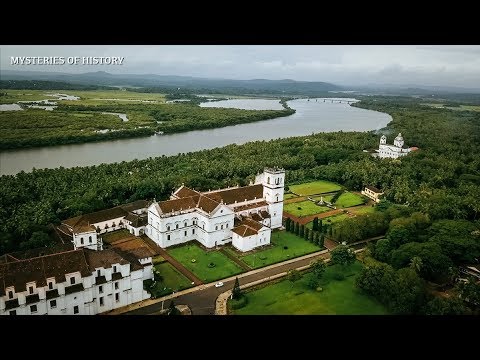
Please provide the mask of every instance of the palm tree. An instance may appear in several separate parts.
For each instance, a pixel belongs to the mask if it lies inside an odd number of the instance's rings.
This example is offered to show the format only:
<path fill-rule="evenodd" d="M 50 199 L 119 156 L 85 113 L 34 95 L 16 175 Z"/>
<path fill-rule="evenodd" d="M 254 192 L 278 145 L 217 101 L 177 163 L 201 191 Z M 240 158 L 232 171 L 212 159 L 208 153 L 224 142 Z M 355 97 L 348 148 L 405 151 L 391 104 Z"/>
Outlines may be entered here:
<path fill-rule="evenodd" d="M 421 258 L 417 256 L 414 256 L 411 260 L 409 266 L 418 273 L 421 270 L 423 263 Z"/>

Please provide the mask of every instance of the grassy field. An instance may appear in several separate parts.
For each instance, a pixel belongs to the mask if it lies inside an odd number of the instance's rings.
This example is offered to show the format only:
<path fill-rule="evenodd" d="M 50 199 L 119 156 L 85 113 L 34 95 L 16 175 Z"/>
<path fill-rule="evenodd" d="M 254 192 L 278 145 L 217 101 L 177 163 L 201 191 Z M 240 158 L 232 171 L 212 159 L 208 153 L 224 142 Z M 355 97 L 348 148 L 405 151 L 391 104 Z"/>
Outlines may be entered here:
<path fill-rule="evenodd" d="M 353 209 L 353 211 L 352 212 L 359 215 L 362 214 L 362 215 L 365 214 L 372 213 L 376 211 L 375 207 L 369 206 L 364 206 L 366 207 L 361 207 L 357 209 Z"/>
<path fill-rule="evenodd" d="M 93 90 L 89 91 L 81 90 L 24 90 L 0 89 L 0 92 L 6 92 L 7 96 L 0 97 L 0 104 L 15 103 L 18 101 L 36 101 L 48 99 L 51 101 L 55 101 L 61 104 L 76 103 L 81 102 L 82 104 L 95 105 L 99 105 L 107 103 L 115 104 L 116 103 L 136 102 L 137 103 L 148 102 L 165 103 L 165 98 L 164 94 L 148 93 L 141 93 L 118 90 Z M 79 100 L 56 100 L 56 97 L 48 96 L 50 94 L 59 94 L 57 93 L 81 97 Z"/>
<path fill-rule="evenodd" d="M 323 195 L 325 196 L 319 195 L 321 196 L 316 196 L 312 197 L 314 200 L 319 201 L 323 199 L 323 201 L 326 201 L 331 202 L 331 201 L 333 197 L 333 195 Z"/>
<path fill-rule="evenodd" d="M 364 197 L 350 192 L 343 192 L 345 193 L 341 194 L 335 203 L 335 206 L 339 207 L 344 208 L 355 206 L 365 203 L 366 201 Z"/>
<path fill-rule="evenodd" d="M 271 241 L 274 246 L 263 250 L 257 250 L 254 254 L 250 254 L 241 258 L 246 264 L 253 268 L 258 268 L 289 259 L 317 251 L 321 250 L 317 245 L 313 244 L 306 240 L 286 231 L 281 231 L 272 233 Z M 284 249 L 285 245 L 289 248 Z"/>
<path fill-rule="evenodd" d="M 452 107 L 446 106 L 445 108 L 444 104 L 440 103 L 423 103 L 422 105 L 428 106 L 436 108 L 443 108 L 451 110 L 464 111 L 480 111 L 480 106 L 478 105 L 461 105 L 457 107 L 456 106 Z"/>
<path fill-rule="evenodd" d="M 191 283 L 191 281 L 179 272 L 170 264 L 167 262 L 155 265 L 155 269 L 158 270 L 163 279 L 155 284 L 154 288 L 152 291 L 156 297 L 163 296 L 171 293 L 174 291 L 179 291 L 193 286 Z"/>
<path fill-rule="evenodd" d="M 284 195 L 284 200 L 292 199 L 293 198 L 297 198 L 298 196 L 294 194 L 288 193 Z"/>
<path fill-rule="evenodd" d="M 333 224 L 342 221 L 350 217 L 346 214 L 341 213 L 336 215 L 331 216 L 321 219 L 323 224 Z M 313 225 L 313 221 L 312 221 L 304 225 L 310 229 L 312 229 Z"/>
<path fill-rule="evenodd" d="M 101 235 L 103 242 L 109 244 L 118 240 L 131 237 L 133 236 L 129 231 L 125 229 L 120 229 L 122 230 L 117 230 L 112 232 L 106 233 Z"/>
<path fill-rule="evenodd" d="M 331 192 L 336 191 L 341 189 L 341 186 L 332 182 L 319 180 L 319 181 L 310 182 L 301 184 L 293 185 L 290 186 L 290 191 L 297 194 L 305 196 L 307 195 L 311 195 Z"/>
<path fill-rule="evenodd" d="M 323 206 L 319 206 L 311 201 L 307 200 L 306 201 L 296 202 L 294 203 L 284 204 L 284 211 L 295 216 L 301 217 L 310 215 L 319 214 L 331 210 L 330 208 Z"/>
<path fill-rule="evenodd" d="M 237 274 L 243 271 L 242 269 L 223 254 L 217 251 L 205 251 L 195 244 L 188 244 L 180 247 L 169 249 L 168 252 L 176 259 L 180 262 L 202 280 L 206 282 L 210 282 Z M 208 265 L 212 262 L 216 266 L 211 268 Z M 195 259 L 195 263 L 191 261 Z"/>
<path fill-rule="evenodd" d="M 307 287 L 308 278 L 313 274 L 305 274 L 302 279 L 292 284 L 289 280 L 285 280 L 247 293 L 248 303 L 245 307 L 229 312 L 238 315 L 308 315 L 312 314 L 365 315 L 378 315 L 387 314 L 385 307 L 372 298 L 360 292 L 354 285 L 354 280 L 362 267 L 361 263 L 357 262 L 347 269 L 341 269 L 338 265 L 328 266 L 321 282 L 322 291 L 318 292 Z M 339 273 L 346 277 L 342 280 L 335 280 Z"/>

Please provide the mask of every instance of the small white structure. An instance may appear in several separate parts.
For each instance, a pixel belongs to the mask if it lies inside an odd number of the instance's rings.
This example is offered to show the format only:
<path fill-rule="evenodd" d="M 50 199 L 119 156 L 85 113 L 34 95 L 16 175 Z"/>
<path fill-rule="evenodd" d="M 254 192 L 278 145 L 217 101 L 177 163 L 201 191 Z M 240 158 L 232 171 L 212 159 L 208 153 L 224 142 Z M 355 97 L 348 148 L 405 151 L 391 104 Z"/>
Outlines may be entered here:
<path fill-rule="evenodd" d="M 383 192 L 375 187 L 371 186 L 366 186 L 361 192 L 361 194 L 366 196 L 373 200 L 377 203 L 380 202 L 380 196 L 384 194 Z"/>
<path fill-rule="evenodd" d="M 387 144 L 387 139 L 385 135 L 382 135 L 380 142 L 379 149 L 375 151 L 378 153 L 378 157 L 383 158 L 391 158 L 396 159 L 400 157 L 405 156 L 410 152 L 417 149 L 415 148 L 407 148 L 404 144 L 404 140 L 400 132 L 394 140 L 394 144 L 392 145 Z"/>
<path fill-rule="evenodd" d="M 143 280 L 153 278 L 153 268 L 151 256 L 144 251 L 131 252 L 114 249 L 95 251 L 84 247 L 80 249 L 27 258 L 15 254 L 18 258 L 11 255 L 6 255 L 1 259 L 0 268 L 0 315 L 28 315 L 32 314 L 41 315 L 92 315 L 108 311 L 150 298 L 150 294 L 143 289 Z"/>
<path fill-rule="evenodd" d="M 235 187 L 205 192 L 199 192 L 183 186 L 173 193 L 170 200 L 155 202 L 148 207 L 148 223 L 145 234 L 163 248 L 191 241 L 196 240 L 206 247 L 210 248 L 231 242 L 234 236 L 238 239 L 234 246 L 243 251 L 247 251 L 257 246 L 265 245 L 270 243 L 270 229 L 282 227 L 285 170 L 266 168 L 262 174 L 256 176 L 255 184 L 243 187 Z M 241 234 L 248 234 L 249 239 L 240 241 L 237 237 Z M 252 231 L 258 232 L 253 235 Z M 249 221 L 245 222 L 248 217 Z"/>

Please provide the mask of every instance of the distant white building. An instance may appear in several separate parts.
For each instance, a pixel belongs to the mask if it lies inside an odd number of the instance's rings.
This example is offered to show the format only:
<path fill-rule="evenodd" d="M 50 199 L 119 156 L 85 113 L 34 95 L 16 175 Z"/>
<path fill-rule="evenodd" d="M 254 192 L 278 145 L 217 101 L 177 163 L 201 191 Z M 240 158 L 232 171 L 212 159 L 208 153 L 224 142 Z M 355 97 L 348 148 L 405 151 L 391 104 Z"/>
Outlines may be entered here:
<path fill-rule="evenodd" d="M 373 200 L 377 203 L 380 202 L 380 196 L 384 194 L 383 192 L 375 187 L 371 186 L 366 186 L 361 192 L 361 194 L 366 196 Z"/>
<path fill-rule="evenodd" d="M 199 192 L 183 186 L 173 193 L 170 200 L 155 202 L 148 207 L 148 223 L 145 234 L 163 248 L 195 240 L 208 248 L 229 243 L 241 251 L 248 251 L 256 247 L 269 244 L 271 229 L 282 227 L 285 171 L 281 169 L 267 169 L 263 173 L 257 176 L 253 185 L 242 187 L 236 187 L 204 192 Z"/>
<path fill-rule="evenodd" d="M 391 158 L 396 159 L 403 156 L 407 155 L 411 151 L 417 150 L 417 148 L 409 148 L 405 146 L 403 137 L 400 132 L 394 140 L 394 145 L 387 144 L 387 139 L 385 135 L 382 135 L 380 142 L 379 149 L 375 151 L 378 153 L 378 157 L 383 158 Z"/>
<path fill-rule="evenodd" d="M 6 255 L 0 257 L 0 315 L 92 315 L 108 311 L 150 298 L 150 294 L 143 289 L 143 281 L 147 279 L 153 279 L 152 256 L 146 248 L 136 249 L 130 252 L 117 249 L 112 249 L 97 251 L 84 247 L 76 250 L 69 250 L 51 254 L 24 258 L 22 254 Z"/>

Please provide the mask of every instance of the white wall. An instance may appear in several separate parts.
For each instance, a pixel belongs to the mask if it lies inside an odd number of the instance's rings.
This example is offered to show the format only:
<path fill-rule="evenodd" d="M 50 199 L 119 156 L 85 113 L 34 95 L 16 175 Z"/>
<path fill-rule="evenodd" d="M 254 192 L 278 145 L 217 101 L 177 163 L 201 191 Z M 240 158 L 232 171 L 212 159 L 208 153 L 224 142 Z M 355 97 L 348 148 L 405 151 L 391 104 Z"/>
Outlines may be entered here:
<path fill-rule="evenodd" d="M 97 250 L 97 234 L 95 230 L 90 231 L 82 233 L 74 234 L 73 237 L 75 248 L 79 248 L 84 247 L 94 250 Z M 83 237 L 83 245 L 81 244 L 81 240 Z M 90 243 L 89 237 L 91 237 L 92 241 Z"/>
<path fill-rule="evenodd" d="M 257 234 L 247 237 L 242 237 L 237 234 L 233 232 L 232 235 L 232 245 L 239 250 L 243 252 L 249 251 L 259 246 L 262 246 L 270 244 L 271 235 L 271 231 L 269 228 L 265 228 L 261 230 Z"/>

